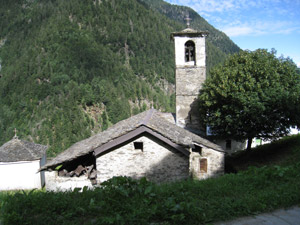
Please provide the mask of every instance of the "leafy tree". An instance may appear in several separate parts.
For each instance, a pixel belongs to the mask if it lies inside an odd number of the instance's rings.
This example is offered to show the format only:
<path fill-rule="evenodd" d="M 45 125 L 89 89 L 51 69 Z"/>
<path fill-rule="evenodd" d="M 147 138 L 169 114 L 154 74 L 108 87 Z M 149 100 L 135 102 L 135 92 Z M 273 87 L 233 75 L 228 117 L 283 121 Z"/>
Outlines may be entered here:
<path fill-rule="evenodd" d="M 288 134 L 289 130 L 291 126 L 299 126 L 300 122 L 300 109 L 299 105 L 300 97 L 300 77 L 296 70 L 296 65 L 288 58 L 275 58 L 276 50 L 269 51 L 261 49 L 254 51 L 243 51 L 228 58 L 223 65 L 212 69 L 211 75 L 205 82 L 200 92 L 199 99 L 200 115 L 204 122 L 210 126 L 212 133 L 224 138 L 231 138 L 235 140 L 248 140 L 247 150 L 251 150 L 251 142 L 254 137 L 258 137 L 264 139 L 274 139 Z"/>

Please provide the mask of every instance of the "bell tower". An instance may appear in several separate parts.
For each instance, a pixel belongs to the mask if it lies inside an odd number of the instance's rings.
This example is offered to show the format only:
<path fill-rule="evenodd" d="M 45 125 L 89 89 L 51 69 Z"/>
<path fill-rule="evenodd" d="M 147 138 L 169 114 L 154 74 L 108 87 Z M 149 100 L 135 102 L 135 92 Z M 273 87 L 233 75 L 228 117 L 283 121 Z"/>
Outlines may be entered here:
<path fill-rule="evenodd" d="M 172 33 L 170 38 L 174 41 L 175 49 L 175 63 L 176 69 L 175 73 L 176 79 L 176 124 L 181 127 L 183 127 L 194 132 L 199 133 L 200 131 L 200 123 L 198 113 L 197 99 L 202 85 L 206 78 L 206 62 L 205 39 L 208 34 L 208 32 L 197 31 L 189 28 L 189 18 L 186 18 L 188 28 L 185 29 L 179 32 Z"/>

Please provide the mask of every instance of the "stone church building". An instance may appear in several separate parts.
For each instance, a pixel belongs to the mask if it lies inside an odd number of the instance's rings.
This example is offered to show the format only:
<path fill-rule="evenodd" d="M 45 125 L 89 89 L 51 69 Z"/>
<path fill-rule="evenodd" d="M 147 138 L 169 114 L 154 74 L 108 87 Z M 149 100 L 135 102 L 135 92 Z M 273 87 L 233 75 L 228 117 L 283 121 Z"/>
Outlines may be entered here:
<path fill-rule="evenodd" d="M 189 28 L 180 32 L 172 33 L 171 37 L 175 45 L 176 83 L 176 115 L 169 113 L 162 113 L 153 109 L 141 113 L 119 122 L 106 130 L 89 138 L 76 143 L 42 167 L 41 170 L 45 170 L 46 178 L 46 189 L 51 190 L 61 190 L 98 184 L 114 176 L 126 176 L 137 178 L 145 177 L 151 181 L 160 183 L 190 178 L 203 179 L 220 175 L 224 173 L 224 150 L 219 146 L 200 136 L 200 123 L 197 113 L 196 101 L 200 88 L 206 77 L 206 66 L 205 43 L 206 32 L 199 32 Z"/>

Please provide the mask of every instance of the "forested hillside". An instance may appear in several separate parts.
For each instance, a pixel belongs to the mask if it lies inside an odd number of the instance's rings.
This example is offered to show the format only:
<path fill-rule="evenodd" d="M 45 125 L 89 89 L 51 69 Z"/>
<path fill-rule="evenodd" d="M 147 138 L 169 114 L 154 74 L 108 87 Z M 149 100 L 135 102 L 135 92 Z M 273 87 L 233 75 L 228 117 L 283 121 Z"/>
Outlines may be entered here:
<path fill-rule="evenodd" d="M 215 65 L 223 62 L 227 54 L 238 52 L 240 49 L 235 43 L 230 40 L 228 36 L 222 32 L 216 29 L 211 25 L 197 13 L 193 9 L 184 6 L 172 5 L 162 0 L 140 0 L 147 4 L 150 8 L 161 13 L 162 14 L 175 21 L 181 23 L 185 23 L 185 17 L 188 15 L 191 19 L 191 27 L 194 29 L 204 31 L 208 31 L 209 33 L 206 44 L 207 46 L 207 64 L 208 70 Z"/>
<path fill-rule="evenodd" d="M 19 0 L 7 1 L 1 0 L 0 17 L 0 145 L 12 138 L 14 127 L 18 130 L 18 134 L 20 138 L 51 146 L 47 155 L 52 156 L 65 149 L 73 143 L 89 136 L 93 133 L 106 129 L 109 125 L 153 106 L 163 111 L 174 111 L 174 48 L 169 36 L 171 32 L 182 30 L 184 26 L 180 18 L 171 17 L 142 0 L 88 0 L 84 1 L 76 0 L 69 1 L 61 0 Z M 238 48 L 225 47 L 217 40 L 211 39 L 208 44 L 208 60 L 211 66 L 213 61 L 221 62 L 227 53 L 238 51 Z M 200 23 L 195 28 L 202 30 L 208 30 L 206 26 L 201 27 Z M 175 6 L 168 5 L 171 11 L 181 9 Z M 193 17 L 200 17 L 189 13 Z"/>

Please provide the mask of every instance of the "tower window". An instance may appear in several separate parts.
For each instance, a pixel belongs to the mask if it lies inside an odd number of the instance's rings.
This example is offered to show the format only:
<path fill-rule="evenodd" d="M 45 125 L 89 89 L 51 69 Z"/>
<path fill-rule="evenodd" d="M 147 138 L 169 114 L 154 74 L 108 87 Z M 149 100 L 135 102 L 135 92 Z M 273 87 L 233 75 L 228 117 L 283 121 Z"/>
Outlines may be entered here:
<path fill-rule="evenodd" d="M 187 41 L 185 44 L 185 60 L 186 62 L 195 61 L 195 43 L 192 41 Z"/>

